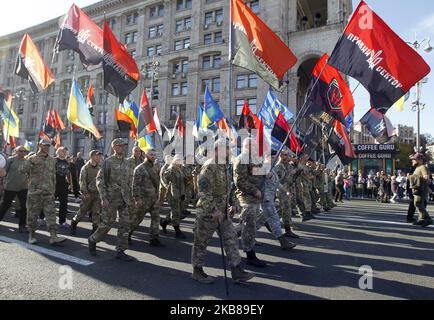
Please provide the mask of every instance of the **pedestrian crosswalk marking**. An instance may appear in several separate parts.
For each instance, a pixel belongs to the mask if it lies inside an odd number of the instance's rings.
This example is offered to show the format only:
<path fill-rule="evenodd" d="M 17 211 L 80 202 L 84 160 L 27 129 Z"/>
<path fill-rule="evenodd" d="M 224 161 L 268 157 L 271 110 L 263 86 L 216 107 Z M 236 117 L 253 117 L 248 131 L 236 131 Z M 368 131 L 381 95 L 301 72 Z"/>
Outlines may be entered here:
<path fill-rule="evenodd" d="M 6 242 L 4 243 L 14 244 L 29 250 L 48 256 L 72 263 L 87 267 L 93 265 L 95 262 L 79 258 L 49 249 L 34 245 L 31 245 L 27 243 L 17 240 L 3 236 L 0 236 L 0 242 Z"/>
<path fill-rule="evenodd" d="M 412 227 L 416 227 L 411 224 L 402 222 L 387 221 L 377 220 L 371 220 L 359 218 L 344 217 L 340 217 L 328 215 L 324 217 L 318 216 L 319 219 L 323 220 L 327 220 L 328 217 L 331 220 L 336 219 L 334 220 L 345 221 L 365 222 L 370 223 L 378 223 L 385 224 L 398 225 Z M 430 226 L 426 227 L 427 228 L 434 228 L 434 224 Z"/>

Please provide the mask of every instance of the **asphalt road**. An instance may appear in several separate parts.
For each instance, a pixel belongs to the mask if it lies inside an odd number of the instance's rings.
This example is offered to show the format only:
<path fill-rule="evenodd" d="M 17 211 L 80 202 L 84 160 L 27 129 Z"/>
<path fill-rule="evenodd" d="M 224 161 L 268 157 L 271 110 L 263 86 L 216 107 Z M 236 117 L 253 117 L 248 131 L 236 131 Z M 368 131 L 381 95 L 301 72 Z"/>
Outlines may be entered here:
<path fill-rule="evenodd" d="M 380 204 L 364 201 L 351 201 L 326 214 L 319 215 L 318 219 L 303 224 L 296 220 L 301 238 L 296 249 L 290 252 L 281 251 L 278 244 L 265 229 L 258 231 L 257 255 L 270 265 L 265 269 L 246 268 L 257 275 L 249 284 L 239 285 L 230 282 L 230 299 L 262 300 L 267 299 L 434 299 L 434 228 L 421 228 L 404 223 L 406 204 Z M 93 258 L 88 254 L 87 241 L 92 225 L 88 222 L 80 224 L 77 237 L 69 237 L 69 230 L 60 230 L 69 240 L 61 247 L 49 247 L 48 234 L 45 230 L 38 231 L 39 246 L 26 245 L 27 236 L 18 233 L 15 219 L 9 214 L 5 221 L 0 223 L 0 299 L 40 299 L 44 300 L 65 299 L 107 299 L 124 300 L 171 299 L 176 300 L 199 299 L 226 299 L 219 243 L 216 234 L 209 248 L 206 272 L 217 278 L 215 285 L 202 285 L 190 279 L 191 270 L 190 259 L 194 216 L 183 221 L 182 227 L 188 235 L 187 241 L 176 241 L 172 228 L 162 239 L 166 248 L 154 248 L 149 246 L 148 228 L 150 221 L 148 216 L 134 237 L 129 254 L 137 258 L 138 262 L 126 263 L 114 259 L 114 247 L 116 243 L 116 230 L 112 230 L 106 241 L 98 245 L 99 257 Z M 359 272 L 361 266 L 369 266 L 373 271 L 373 277 L 366 280 Z M 369 286 L 366 290 L 359 289 L 359 282 Z"/>

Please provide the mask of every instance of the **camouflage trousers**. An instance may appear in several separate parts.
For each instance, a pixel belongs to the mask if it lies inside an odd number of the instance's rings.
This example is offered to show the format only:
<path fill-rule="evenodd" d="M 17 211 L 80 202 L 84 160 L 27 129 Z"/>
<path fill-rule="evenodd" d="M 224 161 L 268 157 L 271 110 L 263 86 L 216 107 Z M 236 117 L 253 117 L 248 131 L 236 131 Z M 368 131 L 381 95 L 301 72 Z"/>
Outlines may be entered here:
<path fill-rule="evenodd" d="M 160 210 L 159 199 L 154 199 L 150 198 L 148 199 L 144 199 L 144 207 L 138 208 L 134 217 L 131 217 L 131 231 L 135 231 L 140 225 L 143 221 L 146 214 L 149 213 L 151 214 L 151 219 L 150 232 L 152 241 L 159 238 L 160 216 Z"/>
<path fill-rule="evenodd" d="M 160 206 L 162 206 L 163 205 L 166 199 L 167 189 L 161 185 L 160 184 L 159 195 Z"/>
<path fill-rule="evenodd" d="M 173 197 L 169 192 L 167 195 L 167 200 L 171 209 L 171 211 L 167 214 L 166 219 L 166 221 L 170 223 L 173 227 L 178 227 L 180 226 L 181 218 L 181 212 L 183 201 L 182 199 Z"/>
<path fill-rule="evenodd" d="M 261 227 L 262 228 L 267 222 L 270 227 L 272 231 L 272 235 L 277 239 L 281 237 L 283 234 L 281 227 L 281 225 L 279 215 L 275 206 L 274 202 L 263 202 L 261 206 L 262 210 L 262 214 L 258 217 L 258 219 L 256 223 L 256 228 L 258 231 Z"/>
<path fill-rule="evenodd" d="M 309 190 L 310 198 L 310 205 L 311 211 L 314 211 L 318 209 L 316 204 L 317 204 L 318 199 L 317 194 L 314 188 Z"/>
<path fill-rule="evenodd" d="M 278 195 L 279 205 L 279 212 L 278 210 L 279 215 L 282 219 L 283 224 L 286 226 L 293 226 L 292 215 L 292 202 L 285 192 L 283 193 L 279 192 Z"/>
<path fill-rule="evenodd" d="M 253 250 L 255 246 L 256 230 L 256 222 L 260 214 L 260 204 L 258 203 L 248 204 L 241 201 L 241 212 L 240 216 L 241 222 L 241 228 L 242 234 L 241 232 L 242 246 L 244 251 L 249 252 Z"/>
<path fill-rule="evenodd" d="M 103 240 L 103 239 L 108 233 L 112 228 L 115 223 L 118 215 L 119 217 L 119 226 L 117 235 L 118 239 L 118 244 L 115 251 L 124 251 L 128 249 L 128 239 L 130 228 L 130 218 L 127 205 L 122 199 L 110 199 L 109 202 L 109 208 L 105 209 L 103 207 L 101 217 L 101 222 L 94 234 L 91 236 L 91 240 L 97 243 Z"/>
<path fill-rule="evenodd" d="M 204 216 L 199 210 L 194 227 L 194 241 L 192 251 L 192 263 L 193 267 L 204 267 L 207 251 L 207 247 L 215 232 L 217 231 L 222 240 L 228 261 L 229 267 L 237 267 L 241 262 L 241 258 L 239 252 L 238 239 L 231 220 L 227 219 L 221 223 L 220 228 L 218 223 L 213 220 L 211 216 Z"/>
<path fill-rule="evenodd" d="M 33 194 L 29 193 L 27 197 L 27 204 L 26 202 L 27 210 L 27 225 L 29 232 L 35 232 L 38 226 L 37 224 L 37 220 L 42 210 L 44 211 L 47 227 L 49 231 L 57 231 L 56 215 L 54 194 Z"/>
<path fill-rule="evenodd" d="M 427 195 L 420 196 L 414 195 L 414 204 L 418 211 L 419 219 L 417 220 L 422 221 L 429 219 L 430 219 L 430 216 L 425 206 L 425 200 L 427 197 Z"/>
<path fill-rule="evenodd" d="M 194 192 L 194 188 L 193 185 L 188 185 L 190 186 L 186 186 L 185 193 L 185 199 L 182 203 L 181 210 L 181 212 L 187 210 L 189 206 L 192 202 Z"/>
<path fill-rule="evenodd" d="M 326 201 L 328 208 L 333 208 L 334 206 L 332 195 L 332 191 L 330 191 L 325 193 Z"/>
<path fill-rule="evenodd" d="M 75 217 L 72 219 L 77 223 L 81 222 L 86 214 L 90 211 L 92 215 L 92 221 L 93 225 L 99 225 L 101 220 L 101 201 L 100 197 L 98 193 L 91 193 L 89 198 L 87 199 L 83 196 L 82 202 L 81 202 L 79 210 Z"/>
<path fill-rule="evenodd" d="M 299 191 L 300 202 L 303 204 L 304 212 L 310 212 L 312 208 L 312 202 L 310 192 L 308 188 L 304 187 L 301 191 L 300 193 Z"/>

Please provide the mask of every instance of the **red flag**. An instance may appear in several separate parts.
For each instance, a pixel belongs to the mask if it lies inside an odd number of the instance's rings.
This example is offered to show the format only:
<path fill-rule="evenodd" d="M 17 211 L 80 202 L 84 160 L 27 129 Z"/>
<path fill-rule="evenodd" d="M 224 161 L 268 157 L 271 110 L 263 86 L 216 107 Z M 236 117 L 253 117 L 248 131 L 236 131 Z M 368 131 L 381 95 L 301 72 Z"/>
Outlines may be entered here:
<path fill-rule="evenodd" d="M 371 105 L 384 114 L 397 101 L 430 72 L 430 68 L 421 56 L 395 33 L 365 2 L 361 1 L 329 59 L 329 64 L 335 67 L 342 72 L 358 80 L 369 92 L 371 96 Z"/>
<path fill-rule="evenodd" d="M 258 127 L 258 132 L 257 141 L 259 150 L 258 155 L 259 157 L 263 157 L 264 153 L 264 126 L 262 120 L 259 120 Z"/>
<path fill-rule="evenodd" d="M 353 146 L 347 132 L 345 128 L 339 121 L 335 121 L 334 125 L 334 129 L 329 139 L 329 144 L 335 152 L 339 157 L 341 161 L 344 165 L 348 165 L 357 158 L 355 154 Z"/>
<path fill-rule="evenodd" d="M 348 86 L 337 69 L 327 64 L 328 55 L 324 54 L 322 58 L 318 61 L 316 66 L 313 71 L 312 86 L 312 91 L 307 114 L 319 117 L 325 112 L 342 123 L 346 125 L 346 117 L 353 111 L 355 104 L 352 94 Z M 321 73 L 319 81 L 318 78 Z M 313 86 L 316 82 L 315 88 Z"/>
<path fill-rule="evenodd" d="M 125 47 L 115 37 L 107 22 L 104 22 L 104 50 L 105 52 L 103 64 L 104 74 L 104 82 L 105 90 L 117 97 L 122 101 L 136 88 L 140 77 L 139 70 L 135 61 Z"/>
<path fill-rule="evenodd" d="M 51 71 L 43 59 L 39 51 L 27 32 L 23 38 L 20 46 L 15 68 L 15 74 L 29 81 L 31 87 L 33 92 L 37 93 L 41 90 L 47 89 L 55 80 L 55 78 Z"/>
<path fill-rule="evenodd" d="M 177 132 L 180 138 L 184 138 L 185 134 L 185 130 L 180 116 L 178 116 L 176 122 L 174 130 L 172 136 L 174 137 Z"/>
<path fill-rule="evenodd" d="M 291 129 L 281 112 L 280 111 L 278 115 L 273 129 L 271 135 L 273 137 L 282 143 L 284 143 L 287 136 Z M 301 152 L 301 149 L 297 139 L 294 133 L 295 132 L 292 132 L 289 139 L 287 140 L 286 145 L 291 150 L 296 154 Z"/>
<path fill-rule="evenodd" d="M 140 108 L 139 121 L 137 131 L 141 134 L 146 126 L 146 134 L 150 134 L 156 131 L 158 131 L 157 130 L 153 115 L 152 110 L 147 97 L 146 90 L 144 90 L 142 96 Z"/>
<path fill-rule="evenodd" d="M 232 9 L 231 24 L 232 27 L 231 32 L 231 58 L 233 64 L 244 68 L 256 73 L 269 84 L 281 92 L 284 87 L 283 82 L 283 78 L 290 68 L 296 64 L 297 59 L 290 49 L 242 0 L 231 0 Z"/>

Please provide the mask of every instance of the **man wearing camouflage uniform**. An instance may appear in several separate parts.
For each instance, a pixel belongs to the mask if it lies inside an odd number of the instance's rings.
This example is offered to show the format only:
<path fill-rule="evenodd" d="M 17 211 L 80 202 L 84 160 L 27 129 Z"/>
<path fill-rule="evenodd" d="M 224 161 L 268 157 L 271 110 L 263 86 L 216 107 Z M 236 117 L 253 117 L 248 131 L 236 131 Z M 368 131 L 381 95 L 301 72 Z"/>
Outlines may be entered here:
<path fill-rule="evenodd" d="M 294 169 L 289 162 L 289 150 L 285 149 L 281 153 L 279 162 L 274 169 L 279 179 L 281 187 L 278 189 L 277 196 L 279 200 L 280 209 L 280 213 L 287 236 L 291 238 L 300 238 L 292 232 L 292 228 L 293 224 L 291 216 L 292 216 L 292 197 L 291 190 L 293 189 L 294 177 L 295 170 Z"/>
<path fill-rule="evenodd" d="M 426 208 L 428 199 L 429 191 L 429 187 L 428 185 L 430 176 L 428 167 L 424 164 L 425 156 L 421 153 L 417 153 L 410 157 L 412 164 L 415 169 L 414 173 L 409 178 L 414 198 L 414 206 L 418 209 L 419 217 L 418 221 L 414 221 L 414 225 L 419 225 L 423 227 L 426 227 L 433 224 L 433 221 L 428 212 Z M 407 216 L 408 220 L 413 219 L 413 216 Z"/>
<path fill-rule="evenodd" d="M 83 199 L 80 205 L 80 208 L 77 214 L 73 219 L 71 223 L 71 235 L 75 235 L 79 221 L 80 223 L 89 210 L 91 210 L 93 226 L 92 235 L 96 230 L 100 223 L 101 203 L 101 199 L 96 184 L 96 178 L 99 171 L 102 153 L 97 150 L 92 150 L 89 155 L 90 159 L 81 170 L 79 182 Z"/>
<path fill-rule="evenodd" d="M 310 160 L 306 163 L 307 171 L 306 169 L 307 175 L 307 182 L 310 198 L 310 210 L 312 214 L 317 213 L 322 212 L 318 209 L 316 204 L 318 200 L 317 193 L 315 189 L 316 174 L 314 164 L 312 160 Z"/>
<path fill-rule="evenodd" d="M 310 184 L 310 178 L 308 173 L 308 169 L 306 165 L 306 156 L 303 156 L 298 162 L 296 174 L 297 202 L 302 215 L 302 221 L 305 222 L 310 220 L 314 218 L 311 212 L 311 204 L 312 202 L 310 196 L 310 192 L 309 188 Z"/>
<path fill-rule="evenodd" d="M 185 199 L 182 205 L 181 211 L 183 216 L 185 217 L 191 214 L 191 212 L 187 210 L 192 200 L 194 192 L 194 182 L 193 178 L 194 164 L 194 156 L 191 156 L 191 155 L 186 157 L 186 164 L 183 165 L 183 169 L 186 181 L 185 184 L 186 191 Z"/>
<path fill-rule="evenodd" d="M 50 245 L 55 245 L 63 242 L 67 239 L 57 236 L 57 232 L 56 215 L 54 203 L 56 179 L 56 159 L 50 156 L 49 153 L 51 143 L 45 140 L 41 140 L 39 144 L 39 149 L 38 153 L 29 157 L 22 165 L 19 169 L 19 172 L 28 176 L 29 182 L 27 201 L 27 225 L 29 233 L 29 244 L 37 244 L 35 233 L 37 229 L 37 218 L 43 209 L 47 222 L 47 226 L 51 236 L 49 241 Z"/>
<path fill-rule="evenodd" d="M 254 275 L 246 272 L 241 268 L 241 258 L 239 253 L 238 242 L 231 219 L 228 214 L 228 211 L 231 217 L 235 212 L 234 207 L 229 207 L 230 203 L 231 190 L 231 174 L 228 169 L 228 165 L 219 163 L 220 156 L 216 156 L 215 159 L 209 159 L 203 166 L 200 173 L 198 182 L 199 192 L 199 201 L 197 207 L 197 216 L 194 229 L 194 242 L 192 252 L 192 260 L 193 270 L 192 279 L 202 283 L 209 284 L 214 282 L 214 279 L 207 275 L 203 269 L 205 261 L 208 244 L 216 230 L 223 242 L 231 271 L 232 279 L 237 282 L 250 280 Z M 225 140 L 216 141 L 215 148 L 216 155 L 225 151 L 226 153 L 226 159 L 229 159 L 229 149 Z"/>
<path fill-rule="evenodd" d="M 128 143 L 121 139 L 115 139 L 112 143 L 112 147 L 115 153 L 104 162 L 97 176 L 97 186 L 101 199 L 102 209 L 101 222 L 96 231 L 88 240 L 90 254 L 96 256 L 96 245 L 106 236 L 113 226 L 118 215 L 119 219 L 118 238 L 118 244 L 116 248 L 117 254 L 116 258 L 123 261 L 129 262 L 135 260 L 124 253 L 128 248 L 128 237 L 130 229 L 130 219 L 128 211 L 128 206 L 131 200 L 130 180 L 128 160 L 124 157 Z"/>
<path fill-rule="evenodd" d="M 159 241 L 160 213 L 159 190 L 160 183 L 159 172 L 155 169 L 156 153 L 154 149 L 151 149 L 146 152 L 146 160 L 135 169 L 132 184 L 132 193 L 135 204 L 138 209 L 138 214 L 132 222 L 132 232 L 136 230 L 141 223 L 148 212 L 151 214 L 151 224 L 150 229 L 151 235 L 150 246 L 161 247 L 164 245 Z"/>
<path fill-rule="evenodd" d="M 258 259 L 254 250 L 256 233 L 256 223 L 260 214 L 260 207 L 263 197 L 261 190 L 264 186 L 265 178 L 260 159 L 256 148 L 254 148 L 255 141 L 250 138 L 244 140 L 243 144 L 242 153 L 234 160 L 234 182 L 236 189 L 236 195 L 239 201 L 241 208 L 241 219 L 242 229 L 241 233 L 243 250 L 247 253 L 247 264 L 257 267 L 266 267 L 266 263 Z"/>
<path fill-rule="evenodd" d="M 131 157 L 127 159 L 130 171 L 130 181 L 134 180 L 133 179 L 134 169 L 135 171 L 136 167 L 143 163 L 144 159 L 142 150 L 137 146 L 133 148 Z M 129 214 L 130 216 L 130 220 L 131 222 L 135 221 L 139 219 L 139 210 L 137 206 L 135 204 L 132 200 L 128 207 Z M 132 231 L 135 229 L 133 225 L 131 225 L 131 229 L 128 238 L 129 243 L 131 244 L 132 242 Z"/>
<path fill-rule="evenodd" d="M 163 180 L 168 183 L 168 192 L 166 196 L 171 209 L 170 213 L 167 216 L 160 224 L 162 227 L 164 232 L 166 233 L 167 226 L 171 223 L 174 228 L 176 233 L 176 238 L 183 239 L 187 239 L 186 235 L 182 232 L 180 228 L 181 216 L 181 211 L 182 205 L 185 200 L 185 177 L 184 173 L 182 169 L 183 159 L 180 155 L 176 155 L 174 158 L 172 163 L 163 174 Z"/>

